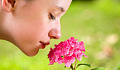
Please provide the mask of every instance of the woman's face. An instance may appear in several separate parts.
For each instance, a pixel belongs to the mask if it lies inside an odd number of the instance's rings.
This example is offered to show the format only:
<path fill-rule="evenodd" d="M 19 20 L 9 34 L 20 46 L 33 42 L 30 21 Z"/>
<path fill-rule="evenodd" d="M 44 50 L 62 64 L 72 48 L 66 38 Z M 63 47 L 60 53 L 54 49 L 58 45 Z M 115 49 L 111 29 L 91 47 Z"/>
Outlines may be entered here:
<path fill-rule="evenodd" d="M 10 36 L 10 41 L 20 48 L 25 54 L 29 56 L 33 56 L 37 54 L 39 50 L 40 49 L 44 49 L 46 45 L 49 45 L 50 41 L 50 39 L 59 39 L 61 37 L 60 20 L 61 16 L 66 12 L 71 2 L 71 0 L 31 0 L 27 2 L 26 2 L 23 0 L 17 0 L 16 5 L 16 7 L 11 16 L 11 13 L 8 20 L 7 18 L 6 22 L 8 23 L 8 25 Z M 9 28 L 10 27 L 12 28 Z"/>

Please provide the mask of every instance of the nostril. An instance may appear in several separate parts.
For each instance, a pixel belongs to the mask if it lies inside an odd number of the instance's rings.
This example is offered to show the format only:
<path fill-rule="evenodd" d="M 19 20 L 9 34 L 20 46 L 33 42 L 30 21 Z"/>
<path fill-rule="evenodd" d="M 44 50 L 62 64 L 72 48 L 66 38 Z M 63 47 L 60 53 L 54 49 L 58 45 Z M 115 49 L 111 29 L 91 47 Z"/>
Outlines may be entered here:
<path fill-rule="evenodd" d="M 51 36 L 51 39 L 57 39 L 57 37 L 53 36 Z"/>
<path fill-rule="evenodd" d="M 60 39 L 60 37 L 58 37 L 52 36 L 51 39 Z"/>
<path fill-rule="evenodd" d="M 53 39 L 58 39 L 55 37 L 53 37 Z"/>

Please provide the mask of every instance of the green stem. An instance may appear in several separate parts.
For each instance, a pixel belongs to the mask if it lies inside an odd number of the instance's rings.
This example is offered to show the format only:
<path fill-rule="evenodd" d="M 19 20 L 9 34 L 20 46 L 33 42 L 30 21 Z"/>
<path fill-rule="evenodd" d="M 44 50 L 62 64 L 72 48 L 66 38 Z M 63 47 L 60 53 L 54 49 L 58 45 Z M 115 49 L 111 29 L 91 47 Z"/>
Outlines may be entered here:
<path fill-rule="evenodd" d="M 72 70 L 76 70 L 77 59 L 76 58 L 74 69 Z"/>

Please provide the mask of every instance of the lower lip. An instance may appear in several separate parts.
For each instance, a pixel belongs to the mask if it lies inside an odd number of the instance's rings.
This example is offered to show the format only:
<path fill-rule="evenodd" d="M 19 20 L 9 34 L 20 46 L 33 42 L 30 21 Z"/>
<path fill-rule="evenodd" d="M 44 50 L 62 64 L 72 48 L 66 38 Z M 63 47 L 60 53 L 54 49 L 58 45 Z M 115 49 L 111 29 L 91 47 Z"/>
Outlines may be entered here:
<path fill-rule="evenodd" d="M 46 46 L 45 44 L 41 43 L 42 47 L 43 50 Z"/>

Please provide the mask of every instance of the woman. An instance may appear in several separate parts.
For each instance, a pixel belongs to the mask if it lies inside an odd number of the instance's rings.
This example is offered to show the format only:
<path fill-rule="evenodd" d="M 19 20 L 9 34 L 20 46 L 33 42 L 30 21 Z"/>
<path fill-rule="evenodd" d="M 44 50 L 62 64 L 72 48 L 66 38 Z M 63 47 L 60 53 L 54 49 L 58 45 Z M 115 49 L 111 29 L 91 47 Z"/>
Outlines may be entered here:
<path fill-rule="evenodd" d="M 29 56 L 33 56 L 37 54 L 39 50 L 39 49 L 43 49 L 48 45 L 50 44 L 50 40 L 53 39 L 59 39 L 61 37 L 60 20 L 61 16 L 63 16 L 67 10 L 70 5 L 70 4 L 72 0 L 0 0 L 0 39 L 9 41 L 10 42 L 14 44 L 23 52 L 27 55 Z"/>

